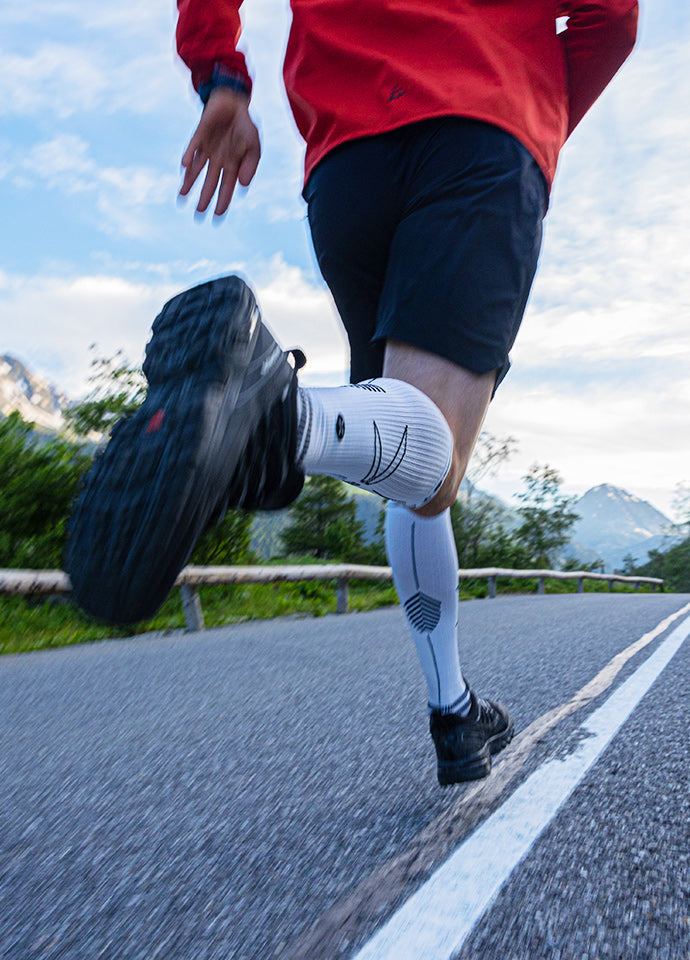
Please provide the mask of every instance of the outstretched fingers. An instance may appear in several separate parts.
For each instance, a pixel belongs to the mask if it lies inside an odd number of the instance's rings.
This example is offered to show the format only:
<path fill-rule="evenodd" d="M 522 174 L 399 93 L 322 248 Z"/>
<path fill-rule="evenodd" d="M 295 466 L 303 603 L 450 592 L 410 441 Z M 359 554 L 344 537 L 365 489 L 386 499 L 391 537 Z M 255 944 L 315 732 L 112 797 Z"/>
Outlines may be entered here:
<path fill-rule="evenodd" d="M 206 166 L 205 177 L 197 207 L 198 213 L 205 213 L 217 192 L 215 215 L 222 216 L 228 209 L 238 181 L 242 186 L 248 186 L 256 172 L 261 150 L 258 132 L 248 113 L 246 98 L 238 96 L 231 91 L 221 88 L 213 92 L 203 112 L 198 126 L 182 158 L 184 173 L 180 194 L 186 196 Z"/>

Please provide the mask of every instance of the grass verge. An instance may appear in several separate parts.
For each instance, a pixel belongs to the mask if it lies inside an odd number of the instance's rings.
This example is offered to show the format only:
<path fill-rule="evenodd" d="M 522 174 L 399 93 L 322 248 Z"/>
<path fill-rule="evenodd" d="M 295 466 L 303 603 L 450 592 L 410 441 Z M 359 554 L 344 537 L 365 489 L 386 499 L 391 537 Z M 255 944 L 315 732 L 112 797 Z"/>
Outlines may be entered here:
<path fill-rule="evenodd" d="M 131 636 L 145 632 L 184 629 L 185 624 L 179 590 L 173 590 L 155 617 L 128 628 L 116 627 L 101 624 L 84 614 L 72 603 L 60 598 L 37 600 L 21 597 L 0 597 L 0 654 L 18 653 L 59 647 L 109 638 Z M 321 616 L 336 611 L 335 581 L 273 584 L 244 584 L 201 587 L 199 591 L 206 626 L 211 627 L 257 619 L 267 619 L 287 615 Z M 350 585 L 349 609 L 364 611 L 398 603 L 392 584 L 352 581 Z"/>
<path fill-rule="evenodd" d="M 20 597 L 0 597 L 0 655 L 54 648 L 115 637 L 124 637 L 151 631 L 167 631 L 184 629 L 185 625 L 179 591 L 174 589 L 155 617 L 129 628 L 118 628 L 98 623 L 84 614 L 73 604 L 59 598 L 36 600 Z M 335 581 L 309 582 L 300 583 L 219 585 L 199 588 L 205 624 L 209 627 L 288 615 L 319 616 L 336 612 Z M 349 610 L 366 611 L 399 603 L 391 583 L 350 581 Z M 461 582 L 460 600 L 487 597 L 486 580 Z M 536 593 L 537 582 L 500 580 L 498 593 Z M 571 593 L 576 591 L 575 583 L 546 580 L 546 593 Z M 608 584 L 585 581 L 586 592 L 608 592 Z M 617 583 L 615 592 L 631 592 L 632 588 Z"/>

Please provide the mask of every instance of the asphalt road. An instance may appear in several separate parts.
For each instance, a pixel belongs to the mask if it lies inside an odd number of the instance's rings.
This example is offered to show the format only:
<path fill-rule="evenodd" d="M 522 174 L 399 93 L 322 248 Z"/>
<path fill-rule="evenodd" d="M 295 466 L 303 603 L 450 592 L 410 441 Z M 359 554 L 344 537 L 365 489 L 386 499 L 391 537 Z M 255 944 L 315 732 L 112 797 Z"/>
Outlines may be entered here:
<path fill-rule="evenodd" d="M 478 826 L 505 809 L 514 790 L 551 758 L 568 756 L 583 738 L 582 722 L 640 667 L 690 611 L 626 662 L 594 700 L 570 711 L 521 750 L 519 737 L 503 756 L 515 769 L 503 787 L 500 767 L 477 787 L 438 788 L 425 712 L 425 689 L 399 608 L 366 614 L 252 623 L 195 634 L 135 638 L 0 659 L 0 956 L 5 960 L 228 960 L 353 958 Z M 685 642 L 513 872 L 454 954 L 461 960 L 600 960 L 687 960 L 690 956 L 690 799 L 687 744 L 690 643 Z M 528 737 L 530 726 L 573 697 L 620 652 L 690 601 L 690 595 L 596 595 L 501 598 L 461 605 L 461 658 L 472 687 L 509 705 L 519 732 Z"/>

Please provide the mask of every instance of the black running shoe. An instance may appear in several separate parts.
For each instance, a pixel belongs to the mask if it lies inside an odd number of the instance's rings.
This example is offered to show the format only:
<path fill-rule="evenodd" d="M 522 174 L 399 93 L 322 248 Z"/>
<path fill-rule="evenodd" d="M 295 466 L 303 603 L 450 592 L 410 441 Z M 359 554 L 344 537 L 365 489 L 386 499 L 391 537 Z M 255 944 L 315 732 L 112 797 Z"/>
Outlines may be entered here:
<path fill-rule="evenodd" d="M 437 753 L 437 770 L 439 785 L 444 786 L 487 777 L 491 770 L 491 757 L 499 752 L 511 741 L 514 731 L 513 723 L 504 707 L 500 704 L 478 698 L 471 692 L 472 705 L 468 716 L 462 717 L 456 714 L 443 714 L 438 710 L 432 710 L 430 717 L 430 730 Z"/>
<path fill-rule="evenodd" d="M 94 616 L 113 623 L 132 623 L 150 617 L 162 603 L 202 533 L 230 507 L 248 509 L 279 509 L 296 499 L 305 476 L 295 462 L 297 423 L 297 370 L 305 361 L 300 351 L 294 351 L 292 364 L 262 323 L 253 293 L 239 277 L 226 277 L 192 288 L 169 301 L 155 320 L 143 369 L 149 384 L 146 399 L 136 414 L 117 423 L 105 450 L 97 456 L 74 508 L 65 564 L 77 602 Z"/>

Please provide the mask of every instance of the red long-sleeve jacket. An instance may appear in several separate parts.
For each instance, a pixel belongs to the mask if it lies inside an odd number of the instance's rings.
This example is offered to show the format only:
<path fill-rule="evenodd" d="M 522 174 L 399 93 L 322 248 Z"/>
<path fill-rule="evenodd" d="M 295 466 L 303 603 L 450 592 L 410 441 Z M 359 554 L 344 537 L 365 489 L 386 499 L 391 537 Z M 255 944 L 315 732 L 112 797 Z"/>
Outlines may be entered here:
<path fill-rule="evenodd" d="M 471 117 L 495 124 L 513 134 L 531 151 L 551 184 L 562 144 L 631 52 L 636 34 L 638 0 L 291 0 L 293 17 L 283 71 L 287 93 L 298 128 L 306 142 L 306 175 L 334 147 L 353 138 L 379 133 L 426 118 L 451 115 Z M 235 49 L 240 34 L 239 0 L 178 0 L 177 51 L 191 70 L 195 88 L 209 78 L 216 63 L 248 77 L 243 55 Z M 568 17 L 567 29 L 557 34 L 556 17 Z"/>

